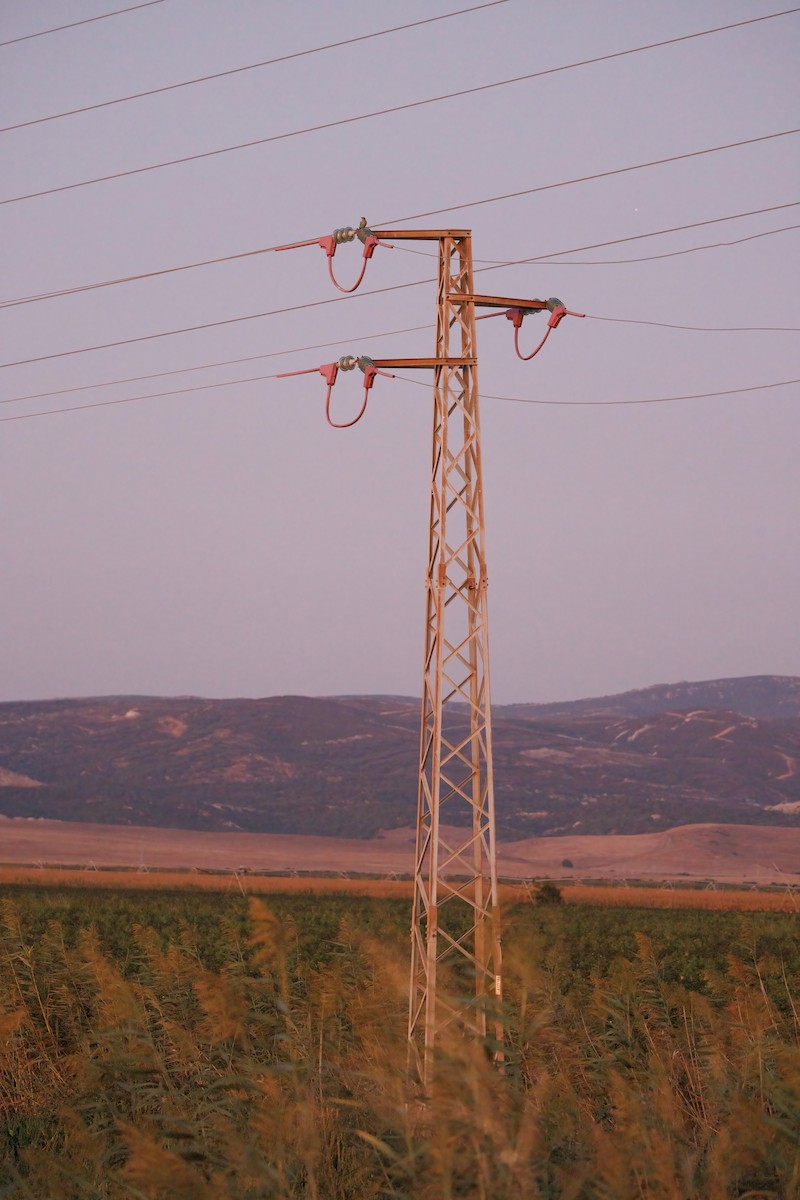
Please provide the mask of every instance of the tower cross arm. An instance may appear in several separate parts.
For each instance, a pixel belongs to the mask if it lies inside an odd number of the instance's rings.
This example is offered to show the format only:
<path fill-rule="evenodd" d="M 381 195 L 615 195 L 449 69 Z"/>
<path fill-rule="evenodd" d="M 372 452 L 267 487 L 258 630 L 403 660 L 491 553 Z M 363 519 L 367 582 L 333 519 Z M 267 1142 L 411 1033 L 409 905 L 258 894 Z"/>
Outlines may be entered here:
<path fill-rule="evenodd" d="M 539 299 L 524 299 L 478 294 L 469 294 L 449 298 L 463 302 L 473 303 L 475 307 L 508 309 L 506 308 L 514 308 L 526 311 L 539 311 L 546 310 L 550 307 L 551 301 Z"/>
<path fill-rule="evenodd" d="M 434 369 L 438 367 L 474 367 L 478 364 L 476 357 L 420 357 L 416 358 L 376 358 L 371 360 L 374 366 L 381 369 L 397 368 L 402 369 Z"/>
<path fill-rule="evenodd" d="M 394 241 L 408 240 L 415 241 L 441 241 L 447 239 L 460 239 L 470 236 L 470 231 L 457 229 L 440 229 L 398 230 L 383 229 L 372 231 L 373 235 L 381 240 Z"/>

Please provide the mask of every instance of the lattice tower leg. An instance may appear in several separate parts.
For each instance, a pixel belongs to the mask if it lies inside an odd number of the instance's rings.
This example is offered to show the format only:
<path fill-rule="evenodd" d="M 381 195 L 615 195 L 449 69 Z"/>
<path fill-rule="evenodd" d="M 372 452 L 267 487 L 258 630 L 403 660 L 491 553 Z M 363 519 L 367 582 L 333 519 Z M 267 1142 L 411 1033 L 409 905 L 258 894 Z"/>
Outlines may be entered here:
<path fill-rule="evenodd" d="M 426 590 L 426 621 L 413 914 L 411 978 L 408 1034 L 411 1070 L 426 1088 L 432 1081 L 435 1050 L 449 1031 L 469 1031 L 484 1039 L 490 1029 L 500 1047 L 501 959 L 497 885 L 490 704 L 486 561 L 477 376 L 476 366 L 437 367 L 435 371 L 429 538 Z M 436 358 L 476 357 L 471 240 L 470 235 L 440 238 Z M 467 986 L 474 995 L 474 1003 L 462 999 Z"/>

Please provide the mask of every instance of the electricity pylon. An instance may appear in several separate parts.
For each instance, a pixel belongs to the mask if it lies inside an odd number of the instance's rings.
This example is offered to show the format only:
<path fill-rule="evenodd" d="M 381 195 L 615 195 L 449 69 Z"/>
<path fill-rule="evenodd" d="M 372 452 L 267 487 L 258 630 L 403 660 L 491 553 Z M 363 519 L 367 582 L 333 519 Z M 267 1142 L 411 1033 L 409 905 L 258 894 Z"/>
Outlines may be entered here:
<path fill-rule="evenodd" d="M 471 235 L 467 230 L 379 232 L 375 235 L 390 242 L 400 237 L 438 241 L 439 257 L 425 627 L 408 1034 L 412 1066 L 423 1085 L 431 1083 L 434 1050 L 447 1025 L 466 1026 L 486 1038 L 488 997 L 496 1009 L 501 999 L 501 954 L 496 864 L 489 674 L 487 584 Z M 440 980 L 441 969 L 448 959 L 467 968 Z M 467 987 L 475 993 L 474 1007 L 454 993 Z M 453 921 L 444 917 L 445 909 L 452 909 Z M 391 365 L 385 360 L 375 360 L 378 367 Z"/>
<path fill-rule="evenodd" d="M 490 705 L 486 554 L 477 367 L 475 307 L 505 309 L 517 335 L 524 315 L 549 309 L 551 316 L 541 345 L 567 312 L 559 300 L 521 300 L 474 294 L 471 230 L 370 230 L 362 218 L 361 226 L 292 246 L 319 244 L 327 252 L 330 277 L 335 246 L 358 237 L 364 245 L 364 267 L 378 244 L 412 240 L 438 243 L 436 357 L 411 359 L 345 358 L 318 368 L 328 384 L 327 407 L 338 371 L 360 366 L 365 378 L 364 401 L 356 419 L 336 428 L 346 428 L 362 417 L 375 376 L 393 367 L 434 370 L 433 419 L 422 698 L 408 1030 L 410 1067 L 425 1090 L 432 1083 L 435 1051 L 451 1030 L 476 1035 L 502 1059 L 502 986 Z"/>

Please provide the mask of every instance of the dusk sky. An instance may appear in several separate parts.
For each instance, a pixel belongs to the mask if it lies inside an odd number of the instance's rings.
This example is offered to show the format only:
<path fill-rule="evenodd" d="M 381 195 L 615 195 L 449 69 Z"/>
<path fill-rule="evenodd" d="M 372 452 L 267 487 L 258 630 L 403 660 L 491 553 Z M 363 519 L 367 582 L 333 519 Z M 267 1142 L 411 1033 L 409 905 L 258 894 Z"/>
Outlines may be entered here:
<path fill-rule="evenodd" d="M 478 324 L 493 693 L 496 703 L 569 699 L 678 680 L 761 674 L 800 675 L 800 383 L 800 358 L 798 133 L 544 191 L 544 186 L 796 129 L 800 12 L 463 96 L 86 186 L 67 185 L 281 135 L 780 12 L 765 0 L 633 2 L 506 0 L 401 31 L 83 113 L 9 129 L 42 118 L 454 12 L 460 4 L 429 0 L 280 4 L 257 0 L 167 0 L 40 37 L 25 36 L 115 10 L 114 0 L 8 0 L 0 5 L 2 303 L 319 237 L 355 223 L 472 228 L 476 260 L 558 257 L 478 274 L 481 292 L 558 298 L 593 319 L 565 319 L 533 362 L 515 359 L 511 324 L 501 319 Z M 343 354 L 428 355 L 434 351 L 435 258 L 378 248 L 361 291 L 426 280 L 421 286 L 338 300 L 319 247 L 249 257 L 2 308 L 0 369 L 0 700 L 119 694 L 235 696 L 420 693 L 432 394 L 400 380 L 377 379 L 365 418 L 351 430 L 331 430 L 324 418 L 325 385 L 318 375 L 236 382 L 320 365 Z M 356 411 L 360 379 L 343 375 L 334 394 L 340 419 Z M 345 283 L 356 276 L 361 251 L 345 245 L 334 262 Z M 664 403 L 612 404 L 747 388 L 758 390 Z M 577 249 L 701 222 L 699 227 L 588 250 Z M 537 341 L 543 318 L 528 318 L 521 331 L 525 350 Z M 295 309 L 191 332 L 150 336 L 290 308 Z M 151 339 L 77 354 L 68 352 L 137 338 Z"/>

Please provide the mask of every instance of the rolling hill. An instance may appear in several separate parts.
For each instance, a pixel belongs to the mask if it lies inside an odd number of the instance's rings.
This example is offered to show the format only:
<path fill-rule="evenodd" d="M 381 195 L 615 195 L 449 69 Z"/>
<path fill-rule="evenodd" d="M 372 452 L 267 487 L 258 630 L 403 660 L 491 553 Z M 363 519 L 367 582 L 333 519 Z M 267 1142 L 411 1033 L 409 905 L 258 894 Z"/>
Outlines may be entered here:
<path fill-rule="evenodd" d="M 417 701 L 399 697 L 277 697 L 255 700 L 133 697 L 129 696 L 1 704 L 0 709 L 0 814 L 87 822 L 234 831 L 360 837 L 415 824 L 419 714 Z M 640 833 L 703 822 L 796 826 L 800 823 L 800 678 L 761 677 L 670 685 L 570 704 L 495 706 L 494 713 L 495 780 L 498 832 L 504 838 Z"/>

